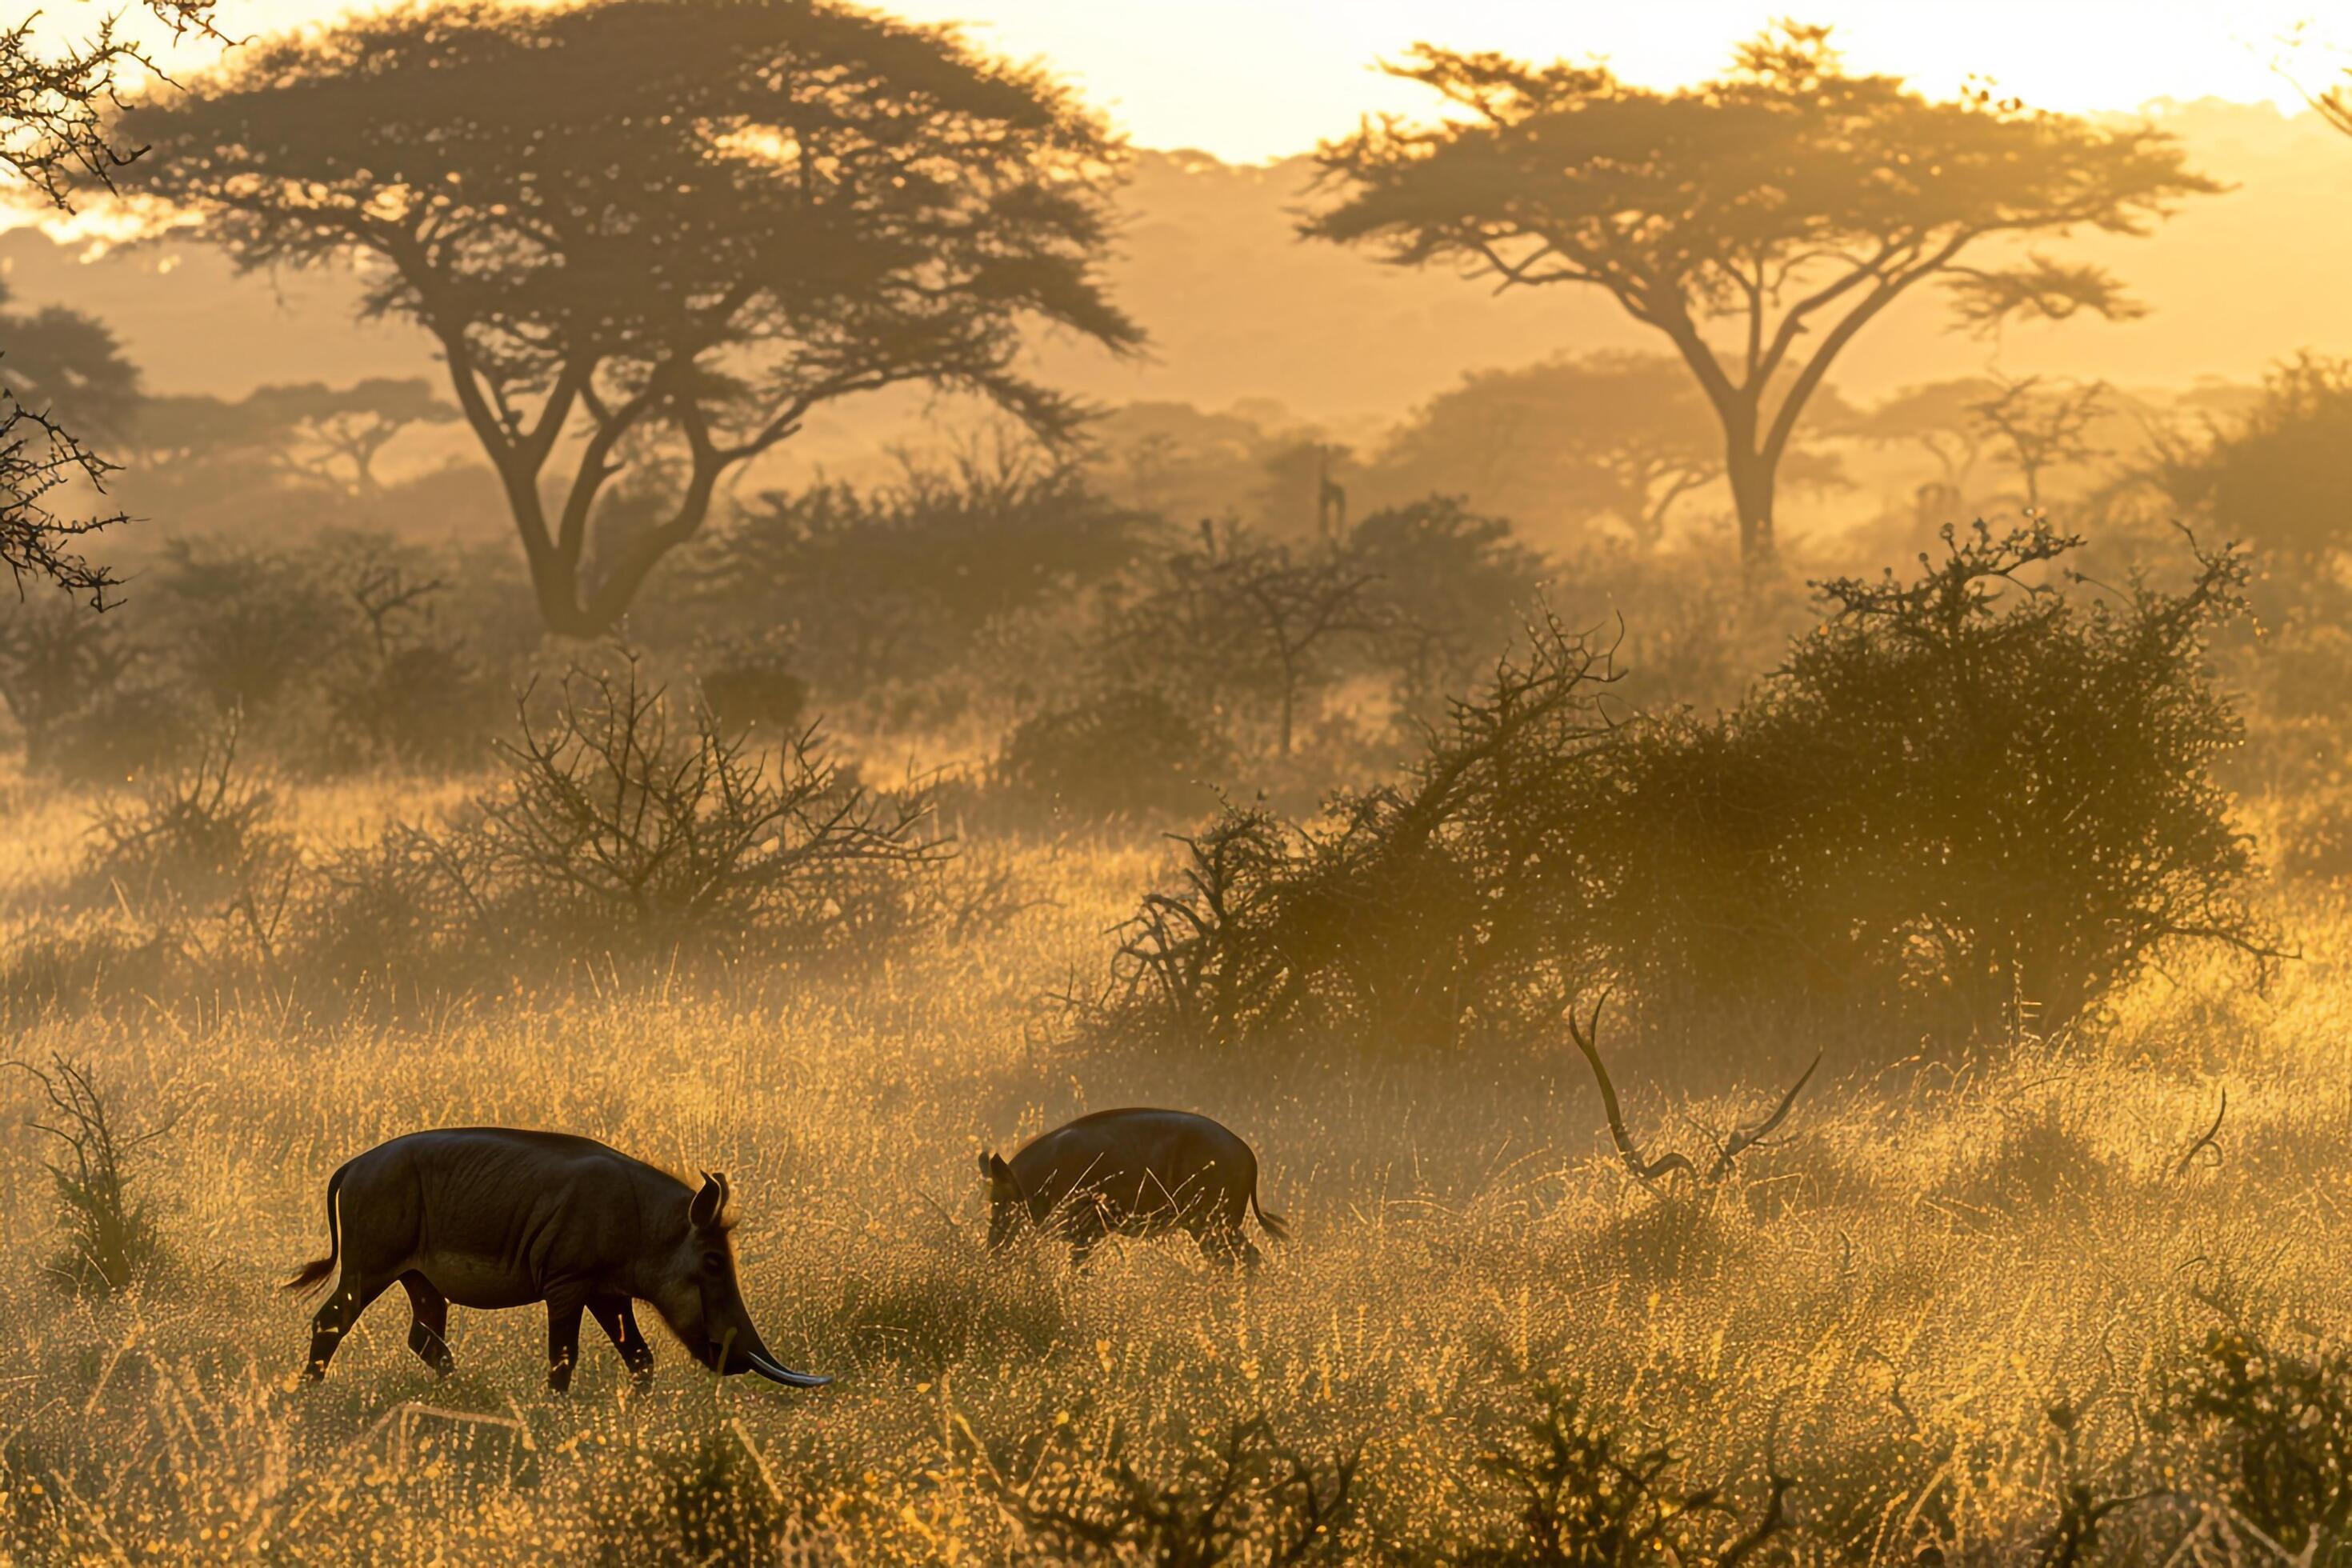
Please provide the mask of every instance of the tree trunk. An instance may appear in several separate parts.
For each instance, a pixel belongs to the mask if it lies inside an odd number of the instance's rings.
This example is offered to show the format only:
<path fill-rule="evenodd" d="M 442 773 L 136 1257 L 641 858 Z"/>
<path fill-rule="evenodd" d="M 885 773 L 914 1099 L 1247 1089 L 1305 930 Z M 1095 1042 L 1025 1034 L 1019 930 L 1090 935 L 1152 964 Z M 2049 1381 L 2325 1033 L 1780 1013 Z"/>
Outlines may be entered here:
<path fill-rule="evenodd" d="M 1734 496 L 1742 565 L 1751 572 L 1769 564 L 1775 559 L 1774 508 L 1776 476 L 1774 465 L 1764 457 L 1734 441 L 1727 452 L 1727 476 Z"/>

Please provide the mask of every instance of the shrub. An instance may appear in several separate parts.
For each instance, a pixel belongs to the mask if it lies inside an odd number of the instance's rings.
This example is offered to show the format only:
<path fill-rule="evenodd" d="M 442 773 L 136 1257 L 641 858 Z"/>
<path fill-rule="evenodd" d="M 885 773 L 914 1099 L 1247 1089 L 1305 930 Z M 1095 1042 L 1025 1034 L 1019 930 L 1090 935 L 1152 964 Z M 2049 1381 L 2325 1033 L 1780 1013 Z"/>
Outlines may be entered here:
<path fill-rule="evenodd" d="M 48 1105 L 47 1119 L 33 1118 L 29 1124 L 53 1140 L 62 1152 L 57 1161 L 46 1162 L 68 1236 L 68 1247 L 49 1267 L 54 1277 L 77 1294 L 102 1297 L 121 1294 L 149 1270 L 160 1255 L 159 1241 L 145 1208 L 128 1198 L 130 1158 L 138 1148 L 169 1130 L 170 1122 L 136 1133 L 123 1128 L 86 1067 L 58 1055 L 47 1071 L 19 1061 L 14 1064 L 38 1082 Z"/>
<path fill-rule="evenodd" d="M 394 824 L 369 843 L 336 850 L 318 864 L 308 880 L 297 919 L 302 973 L 345 993 L 370 988 L 456 990 L 488 977 L 491 971 L 511 973 L 513 963 L 526 953 L 533 933 L 510 928 L 491 882 L 487 843 L 470 816 L 439 833 L 416 825 Z"/>
<path fill-rule="evenodd" d="M 1089 657 L 1115 686 L 1150 688 L 1179 682 L 1186 698 L 1231 734 L 1261 733 L 1270 754 L 1285 759 L 1368 639 L 1391 629 L 1394 613 L 1374 593 L 1378 574 L 1338 546 L 1302 548 L 1265 541 L 1240 528 L 1218 529 L 1204 521 L 1197 547 L 1176 550 L 1157 558 L 1110 616 Z"/>
<path fill-rule="evenodd" d="M 2137 584 L 2119 599 L 2025 584 L 2021 573 L 2062 556 L 2075 542 L 2039 525 L 1997 540 L 1981 528 L 1914 581 L 1826 583 L 1827 616 L 1736 709 L 1710 720 L 1682 712 L 1622 725 L 1603 698 L 1619 675 L 1607 647 L 1549 623 L 1436 733 L 1401 784 L 1334 795 L 1310 823 L 1234 806 L 1187 843 L 1180 886 L 1149 894 L 1119 938 L 1104 1020 L 1234 1042 L 1282 1030 L 1345 1028 L 1355 1037 L 1443 1044 L 1467 1023 L 1515 1030 L 1554 1016 L 1562 998 L 1606 975 L 1703 1022 L 1712 1007 L 1987 1030 L 2021 999 L 2053 1024 L 2071 1018 L 2171 944 L 2216 942 L 2266 964 L 2278 950 L 2244 900 L 2253 856 L 2211 768 L 2239 730 L 2203 659 L 2206 633 L 2235 611 L 2242 563 L 2233 552 L 2200 556 L 2193 582 L 2173 594 Z"/>
<path fill-rule="evenodd" d="M 799 730 L 807 707 L 808 687 L 778 655 L 753 650 L 733 652 L 708 665 L 698 679 L 698 692 L 716 727 L 725 733 L 740 733 L 759 730 L 780 734 Z"/>
<path fill-rule="evenodd" d="M 2347 543 L 2347 494 L 2352 491 L 2352 363 L 2305 353 L 2276 366 L 2265 378 L 2263 397 L 2238 422 L 2210 422 L 2200 437 L 2171 440 L 2160 454 L 2156 479 L 2177 508 L 2212 522 L 2231 538 L 2252 538 L 2265 549 L 2310 568 Z"/>
<path fill-rule="evenodd" d="M 190 762 L 154 775 L 126 803 L 109 803 L 97 810 L 93 831 L 99 841 L 89 858 L 84 877 L 118 898 L 136 898 L 166 910 L 236 900 L 290 869 L 292 850 L 287 838 L 271 826 L 276 802 L 271 791 L 251 781 L 238 766 L 241 720 L 234 711 L 224 720 L 213 738 Z"/>
<path fill-rule="evenodd" d="M 661 689 L 645 685 L 637 658 L 628 656 L 618 676 L 573 666 L 562 680 L 545 721 L 533 720 L 529 698 L 520 705 L 519 739 L 499 743 L 509 778 L 480 803 L 489 878 L 533 904 L 535 925 L 583 933 L 756 932 L 808 941 L 867 914 L 888 884 L 945 854 L 945 845 L 925 834 L 929 802 L 919 789 L 896 795 L 870 792 L 825 756 L 816 731 L 804 729 L 775 753 L 752 752 L 698 710 L 681 731 Z"/>
<path fill-rule="evenodd" d="M 1552 1009 L 1590 962 L 1575 828 L 1593 762 L 1614 732 L 1601 698 L 1616 677 L 1612 647 L 1549 621 L 1533 629 L 1524 653 L 1499 660 L 1484 692 L 1455 703 L 1448 725 L 1401 783 L 1333 796 L 1320 819 L 1304 826 L 1229 804 L 1211 826 L 1187 840 L 1180 886 L 1150 894 L 1121 932 L 1104 1020 L 1234 1044 L 1291 1029 L 1346 1028 L 1359 1037 L 1425 1044 L 1452 1042 L 1466 1021 L 1509 1027 Z"/>
<path fill-rule="evenodd" d="M 2002 537 L 1946 533 L 1946 556 L 1912 581 L 1843 579 L 1821 584 L 1826 618 L 1790 646 L 1784 666 L 1730 713 L 1709 722 L 1686 718 L 1641 728 L 1612 757 L 1612 790 L 1587 832 L 1597 920 L 1620 971 L 1652 994 L 1871 1008 L 1900 998 L 1947 1022 L 1985 1029 L 2019 996 L 2039 1003 L 2051 1024 L 2071 1018 L 2172 942 L 2219 942 L 2261 961 L 2276 955 L 2273 939 L 2243 901 L 2253 857 L 2212 767 L 2241 732 L 2203 658 L 2207 634 L 2239 610 L 2244 563 L 2233 550 L 2197 555 L 2198 574 L 2177 594 L 2137 584 L 2118 596 L 2028 584 L 2023 574 L 2079 543 L 2041 523 Z"/>
<path fill-rule="evenodd" d="M 2153 1422 L 2160 1433 L 2182 1432 L 2204 1439 L 2212 1474 L 2238 1514 L 2292 1552 L 2316 1548 L 2300 1560 L 2335 1561 L 2352 1525 L 2352 1348 L 2326 1342 L 2304 1355 L 2280 1349 L 2242 1325 L 2210 1331 L 2197 1355 L 2160 1384 Z"/>
<path fill-rule="evenodd" d="M 172 755 L 188 741 L 190 729 L 179 701 L 154 679 L 149 656 L 126 634 L 124 616 L 100 614 L 64 595 L 39 595 L 25 598 L 0 613 L 0 698 L 21 731 L 27 767 L 75 780 L 121 779 Z"/>
<path fill-rule="evenodd" d="M 861 491 L 842 484 L 820 484 L 796 493 L 770 493 L 741 511 L 697 552 L 674 614 L 692 615 L 696 630 L 737 635 L 779 628 L 790 636 L 803 662 L 798 673 L 835 698 L 865 698 L 893 683 L 925 682 L 962 664 L 988 625 L 1104 582 L 1135 562 L 1151 531 L 1150 519 L 1106 500 L 1087 486 L 1077 468 L 1045 462 L 1033 450 L 1003 448 L 942 466 L 909 463 L 898 483 Z"/>
<path fill-rule="evenodd" d="M 153 574 L 157 616 L 175 666 L 187 688 L 215 710 L 257 713 L 352 651 L 361 633 L 319 560 L 310 555 L 182 538 L 165 544 L 163 561 Z"/>
<path fill-rule="evenodd" d="M 340 571 L 345 600 L 365 623 L 367 637 L 329 673 L 327 695 L 331 721 L 325 760 L 339 767 L 393 761 L 423 767 L 453 768 L 478 763 L 497 723 L 490 689 L 461 639 L 444 629 L 434 611 L 449 586 L 442 577 L 425 577 L 386 542 L 362 538 L 347 543 Z"/>
<path fill-rule="evenodd" d="M 1007 737 L 995 765 L 995 783 L 1018 799 L 1084 820 L 1133 819 L 1146 821 L 1190 816 L 1205 804 L 1204 788 L 1230 771 L 1235 762 L 1230 745 L 1199 716 L 1160 690 L 1120 685 L 1103 689 L 1076 701 L 1022 721 Z"/>
<path fill-rule="evenodd" d="M 1202 1568 L 1239 1561 L 1281 1565 L 1325 1560 L 1338 1550 L 1339 1531 L 1351 1513 L 1359 1455 L 1318 1461 L 1282 1444 L 1264 1416 L 1233 1423 L 1213 1450 L 1186 1453 L 1167 1480 L 1147 1478 L 1124 1456 L 1112 1460 L 1106 1472 L 1090 1466 L 1052 1462 L 1008 1498 L 1027 1527 L 1068 1560 L 1145 1562 L 1174 1568 Z"/>
<path fill-rule="evenodd" d="M 1466 1564 L 1555 1568 L 1624 1568 L 1628 1565 L 1706 1563 L 1727 1568 L 1748 1560 L 1788 1526 L 1782 1502 L 1795 1483 L 1777 1475 L 1770 1479 L 1769 1500 L 1754 1524 L 1743 1530 L 1717 1488 L 1691 1488 L 1675 1479 L 1680 1464 L 1669 1443 L 1632 1439 L 1594 1419 L 1578 1388 L 1549 1385 L 1537 1391 L 1538 1411 L 1511 1440 L 1479 1457 L 1479 1468 L 1499 1487 L 1511 1523 L 1460 1559 Z"/>
<path fill-rule="evenodd" d="M 1546 560 L 1517 539 L 1507 520 L 1471 512 L 1458 497 L 1433 496 L 1371 513 L 1349 531 L 1344 549 L 1349 562 L 1373 580 L 1369 592 L 1386 612 L 1374 617 L 1373 664 L 1394 680 L 1400 714 L 1417 720 L 1444 712 L 1444 696 L 1473 683 L 1534 606 Z"/>

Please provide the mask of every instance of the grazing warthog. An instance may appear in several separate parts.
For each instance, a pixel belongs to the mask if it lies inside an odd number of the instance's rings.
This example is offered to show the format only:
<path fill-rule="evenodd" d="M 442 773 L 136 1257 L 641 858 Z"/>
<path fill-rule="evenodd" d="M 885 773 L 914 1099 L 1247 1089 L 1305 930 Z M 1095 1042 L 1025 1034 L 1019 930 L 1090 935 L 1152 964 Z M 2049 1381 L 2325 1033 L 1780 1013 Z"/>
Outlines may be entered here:
<path fill-rule="evenodd" d="M 341 1268 L 334 1290 L 314 1318 L 308 1374 L 320 1379 L 341 1339 L 371 1302 L 395 1281 L 405 1287 L 413 1309 L 409 1347 L 442 1376 L 455 1367 L 446 1335 L 448 1303 L 492 1310 L 547 1302 L 550 1388 L 565 1391 L 576 1359 L 583 1310 L 595 1317 L 639 1384 L 651 1378 L 653 1354 L 634 1317 L 633 1301 L 646 1300 L 696 1359 L 722 1375 L 750 1372 L 791 1387 L 819 1387 L 832 1379 L 791 1371 L 768 1352 L 743 1304 L 730 1244 L 729 1187 L 723 1175 L 705 1173 L 700 1190 L 592 1139 L 548 1132 L 477 1127 L 430 1131 L 393 1139 L 351 1160 L 333 1174 L 326 1187 L 331 1250 L 287 1282 L 288 1289 L 308 1289 Z"/>
<path fill-rule="evenodd" d="M 1180 1227 L 1193 1236 L 1208 1257 L 1255 1268 L 1261 1255 L 1243 1233 L 1250 1212 L 1272 1238 L 1288 1240 L 1282 1220 L 1257 1206 L 1257 1161 L 1247 1142 L 1218 1122 L 1194 1113 L 1158 1109 L 1124 1109 L 1090 1113 L 1027 1143 L 1009 1163 L 992 1152 L 980 1154 L 979 1166 L 989 1184 L 992 1211 L 988 1245 L 992 1252 L 1009 1246 L 1024 1219 L 1071 1246 L 1073 1261 L 1082 1263 L 1106 1235 L 1151 1235 Z"/>

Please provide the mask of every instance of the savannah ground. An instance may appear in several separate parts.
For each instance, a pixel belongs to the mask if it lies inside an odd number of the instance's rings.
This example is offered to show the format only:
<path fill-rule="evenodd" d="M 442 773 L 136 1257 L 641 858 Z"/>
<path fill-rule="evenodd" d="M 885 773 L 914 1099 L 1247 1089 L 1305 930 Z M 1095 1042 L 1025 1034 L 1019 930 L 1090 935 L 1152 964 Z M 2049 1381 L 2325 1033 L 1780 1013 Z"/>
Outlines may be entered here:
<path fill-rule="evenodd" d="M 48 1271 L 61 1247 L 34 1080 L 10 1076 L 0 1289 L 0 1556 L 10 1562 L 1049 1562 L 1128 1552 L 1145 1560 L 1453 1562 L 1714 1561 L 1768 1517 L 1768 1477 L 1796 1483 L 1752 1562 L 2271 1561 L 2232 1496 L 2227 1437 L 2160 1419 L 2161 1391 L 2222 1327 L 2303 1351 L 2345 1331 L 2351 919 L 2333 894 L 2273 889 L 2302 954 L 2263 995 L 2221 962 L 2172 966 L 2064 1038 L 1868 1071 L 1830 1058 L 1785 1131 L 1714 1192 L 1635 1184 L 1611 1151 L 1593 1084 L 1566 1038 L 1433 1059 L 1360 1040 L 1248 1057 L 1074 1045 L 1039 997 L 1090 973 L 1165 846 L 1116 836 L 1005 849 L 1035 907 L 995 931 L 863 964 L 572 986 L 368 1023 L 327 1023 L 262 994 L 57 1008 L 10 1021 L 8 1056 L 83 1060 L 128 1129 L 172 1121 L 131 1164 L 166 1258 L 124 1298 L 77 1300 Z M 474 1122 L 574 1130 L 678 1171 L 726 1170 L 745 1218 L 737 1241 L 747 1300 L 777 1353 L 841 1381 L 811 1394 L 705 1374 L 659 1335 L 656 1384 L 636 1394 L 593 1335 L 569 1398 L 545 1392 L 541 1311 L 453 1313 L 457 1374 L 440 1384 L 409 1353 L 397 1291 L 373 1307 L 320 1386 L 298 1381 L 310 1310 L 277 1283 L 325 1246 L 324 1183 L 350 1155 L 410 1129 Z M 1181 1239 L 1107 1249 L 1083 1276 L 1042 1248 L 991 1259 L 974 1160 L 1085 1110 L 1132 1102 L 1187 1106 L 1227 1121 L 1259 1151 L 1265 1199 L 1297 1235 L 1246 1281 L 1209 1267 Z M 1657 1495 L 1722 1492 L 1652 1547 L 1641 1524 L 1574 1555 L 1539 1554 L 1540 1492 L 1511 1479 L 1549 1390 L 1580 1391 L 1583 1435 L 1675 1455 Z M 1727 1038 L 1703 1059 L 1663 1059 L 1622 1024 L 1605 1035 L 1634 1130 L 1653 1153 L 1755 1116 L 1812 1053 L 1800 1039 Z M 10 779 L 0 906 L 15 937 L 40 920 L 80 856 L 89 800 Z M 446 804 L 451 785 L 294 788 L 284 816 L 315 846 Z M 1198 1529 L 1236 1439 L 1232 1501 Z M 2227 1089 L 2219 1135 L 2183 1163 Z"/>

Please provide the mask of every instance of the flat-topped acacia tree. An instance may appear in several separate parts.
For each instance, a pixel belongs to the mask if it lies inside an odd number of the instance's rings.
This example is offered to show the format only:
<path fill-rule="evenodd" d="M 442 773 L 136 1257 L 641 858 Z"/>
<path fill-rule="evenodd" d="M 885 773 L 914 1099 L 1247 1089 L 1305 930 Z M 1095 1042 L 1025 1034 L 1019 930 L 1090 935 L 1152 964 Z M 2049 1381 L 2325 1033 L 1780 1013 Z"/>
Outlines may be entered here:
<path fill-rule="evenodd" d="M 2188 168 L 2171 139 L 2149 128 L 2112 129 L 1979 96 L 1933 101 L 1894 77 L 1847 75 L 1822 28 L 1784 24 L 1740 47 L 1723 78 L 1670 92 L 1629 86 L 1601 65 L 1533 67 L 1497 55 L 1419 47 L 1390 73 L 1431 87 L 1461 113 L 1431 125 L 1382 117 L 1320 148 L 1321 188 L 1337 198 L 1301 220 L 1307 237 L 1371 247 L 1394 265 L 1449 264 L 1507 288 L 1573 283 L 1605 290 L 1632 318 L 1664 334 L 1697 381 L 1722 428 L 1744 559 L 1760 564 L 1774 553 L 1774 484 L 1801 416 L 1841 351 L 1893 302 L 1930 278 L 1950 284 L 1962 320 L 1985 327 L 2012 316 L 2139 313 L 2105 269 L 2032 257 L 1978 259 L 1990 242 L 2083 228 L 2140 235 L 2179 198 L 2221 188 Z"/>
<path fill-rule="evenodd" d="M 1043 71 L 982 58 L 954 33 L 805 0 L 601 0 L 564 8 L 461 0 L 356 17 L 326 31 L 247 47 L 222 72 L 133 110 L 124 130 L 157 150 L 128 180 L 156 227 L 185 223 L 247 268 L 365 262 L 368 313 L 415 321 L 437 339 L 460 409 L 501 478 L 548 629 L 583 637 L 611 627 L 656 563 L 700 528 L 723 475 L 783 442 L 818 405 L 898 384 L 919 383 L 985 395 L 1049 438 L 1070 431 L 1080 410 L 1018 365 L 1030 331 L 1057 327 L 1123 352 L 1142 340 L 1097 278 L 1121 148 L 1097 117 Z M 679 476 L 662 514 L 595 557 L 589 526 L 599 495 L 628 459 L 658 457 Z"/>

